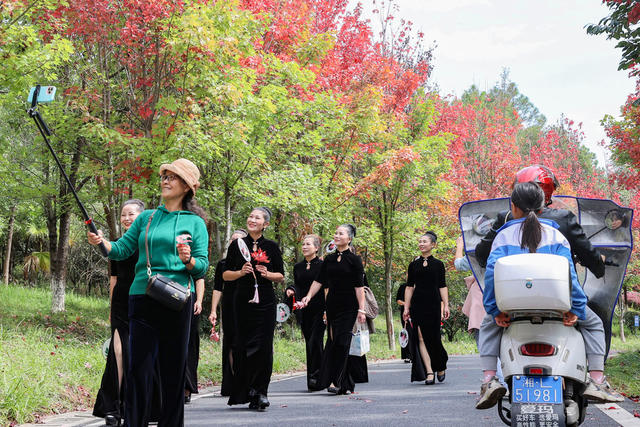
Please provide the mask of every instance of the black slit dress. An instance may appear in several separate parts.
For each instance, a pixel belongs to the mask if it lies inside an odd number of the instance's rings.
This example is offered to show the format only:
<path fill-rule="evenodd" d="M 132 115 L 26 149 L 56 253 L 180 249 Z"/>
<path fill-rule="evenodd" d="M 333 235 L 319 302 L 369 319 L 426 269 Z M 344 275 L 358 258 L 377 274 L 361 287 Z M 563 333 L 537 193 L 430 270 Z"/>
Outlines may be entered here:
<path fill-rule="evenodd" d="M 222 277 L 226 261 L 226 259 L 221 259 L 216 266 L 214 278 L 214 290 L 218 291 L 222 293 L 220 304 L 221 312 L 221 322 L 223 331 L 222 338 L 222 372 L 221 395 L 230 397 L 233 380 L 233 372 L 231 366 L 231 355 L 235 323 L 233 307 L 234 287 L 232 282 L 225 282 Z"/>
<path fill-rule="evenodd" d="M 320 377 L 320 388 L 327 388 L 333 383 L 341 392 L 354 391 L 355 383 L 348 361 L 353 328 L 357 318 L 358 303 L 355 288 L 363 287 L 364 273 L 363 265 L 360 257 L 348 250 L 341 253 L 336 252 L 327 256 L 322 265 L 316 281 L 322 284 L 328 291 L 326 302 L 327 326 L 327 337 Z"/>
<path fill-rule="evenodd" d="M 306 344 L 307 385 L 308 391 L 316 391 L 321 389 L 318 384 L 320 377 L 320 371 L 323 355 L 323 343 L 324 333 L 326 328 L 323 320 L 323 316 L 325 309 L 325 302 L 324 291 L 320 290 L 310 301 L 307 307 L 301 310 L 300 319 L 300 325 Z M 294 265 L 293 273 L 294 277 L 294 289 L 297 301 L 301 300 L 308 292 L 312 283 L 317 276 L 321 268 L 322 262 L 317 256 L 307 263 L 306 259 Z"/>
<path fill-rule="evenodd" d="M 273 341 L 276 319 L 276 299 L 272 282 L 264 278 L 256 271 L 260 303 L 256 304 L 247 302 L 254 297 L 254 275 L 248 274 L 231 283 L 236 287 L 234 295 L 235 336 L 233 342 L 232 359 L 232 367 L 234 374 L 231 393 L 229 398 L 228 405 L 242 404 L 250 402 L 251 398 L 261 394 L 266 396 L 271 377 L 273 361 Z M 265 264 L 269 271 L 284 274 L 283 262 L 281 253 L 276 242 L 260 237 L 257 241 L 257 248 L 265 251 L 270 262 Z M 246 261 L 242 256 L 235 241 L 229 248 L 224 271 L 239 271 Z M 249 249 L 253 253 L 253 240 L 250 236 L 243 238 Z M 256 262 L 252 260 L 252 264 L 255 270 Z"/>
<path fill-rule="evenodd" d="M 420 256 L 410 263 L 408 271 L 407 287 L 415 287 L 411 300 L 410 313 L 413 325 L 413 329 L 409 343 L 413 357 L 412 364 L 411 381 L 424 381 L 426 377 L 426 370 L 419 349 L 418 327 L 422 333 L 426 348 L 431 360 L 431 365 L 434 372 L 445 371 L 448 355 L 442 344 L 441 337 L 441 298 L 439 289 L 446 287 L 444 263 L 432 256 L 427 257 L 427 266 L 423 266 L 425 259 Z"/>
<path fill-rule="evenodd" d="M 94 406 L 93 415 L 102 418 L 112 415 L 119 419 L 124 418 L 124 402 L 126 383 L 126 375 L 128 367 L 129 345 L 129 331 L 128 308 L 129 289 L 135 276 L 135 268 L 139 254 L 137 250 L 131 257 L 121 261 L 110 261 L 111 271 L 111 276 L 116 276 L 117 280 L 113 290 L 110 312 L 111 320 L 111 343 L 109 347 L 106 364 L 101 383 Z M 114 335 L 117 330 L 119 335 L 122 349 L 123 375 L 121 387 L 118 384 L 118 374 L 116 358 L 114 350 Z"/>

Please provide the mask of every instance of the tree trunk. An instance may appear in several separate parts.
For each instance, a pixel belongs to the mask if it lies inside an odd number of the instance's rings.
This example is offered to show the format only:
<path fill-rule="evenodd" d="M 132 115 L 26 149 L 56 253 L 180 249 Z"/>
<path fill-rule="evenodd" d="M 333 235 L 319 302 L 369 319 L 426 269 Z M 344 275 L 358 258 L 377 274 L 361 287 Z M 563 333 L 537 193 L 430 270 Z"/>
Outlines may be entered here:
<path fill-rule="evenodd" d="M 12 245 L 12 241 L 14 229 L 15 214 L 18 206 L 14 205 L 11 208 L 10 219 L 8 227 L 7 243 L 5 255 L 5 259 L 3 273 L 3 281 L 6 286 L 9 282 L 9 272 L 11 255 Z"/>
<path fill-rule="evenodd" d="M 392 254 L 385 249 L 385 306 L 385 315 L 387 330 L 388 341 L 390 350 L 395 351 L 395 336 L 393 318 L 392 284 L 391 276 L 392 260 Z"/>
<path fill-rule="evenodd" d="M 51 276 L 53 277 L 58 267 L 56 263 L 57 243 L 57 220 L 55 199 L 55 195 L 48 194 L 43 197 L 43 210 L 45 214 L 48 233 L 48 248 L 50 255 L 50 268 Z M 45 178 L 45 182 L 50 182 L 50 170 L 48 161 L 45 161 L 43 165 L 43 174 Z"/>
<path fill-rule="evenodd" d="M 59 312 L 65 310 L 65 294 L 67 267 L 69 252 L 69 246 L 70 224 L 72 216 L 72 211 L 75 207 L 75 200 L 72 200 L 69 196 L 70 191 L 65 180 L 61 177 L 60 182 L 60 202 L 59 204 L 61 213 L 59 221 L 59 225 L 57 249 L 55 259 L 56 269 L 51 276 L 52 303 L 51 308 L 53 313 Z M 75 151 L 72 157 L 68 172 L 69 179 L 72 185 L 76 185 L 77 179 L 76 175 L 80 164 L 80 155 L 84 141 L 83 139 L 77 139 Z"/>
<path fill-rule="evenodd" d="M 219 231 L 218 223 L 215 221 L 209 220 L 211 221 L 207 221 L 207 226 L 210 239 L 209 240 L 209 256 L 211 260 L 219 259 L 221 252 L 220 232 Z"/>
<path fill-rule="evenodd" d="M 52 312 L 65 311 L 65 293 L 67 270 L 67 266 L 69 251 L 69 238 L 70 230 L 71 212 L 65 212 L 60 216 L 59 231 L 59 236 L 56 255 L 56 263 L 58 267 L 51 277 L 52 301 Z"/>

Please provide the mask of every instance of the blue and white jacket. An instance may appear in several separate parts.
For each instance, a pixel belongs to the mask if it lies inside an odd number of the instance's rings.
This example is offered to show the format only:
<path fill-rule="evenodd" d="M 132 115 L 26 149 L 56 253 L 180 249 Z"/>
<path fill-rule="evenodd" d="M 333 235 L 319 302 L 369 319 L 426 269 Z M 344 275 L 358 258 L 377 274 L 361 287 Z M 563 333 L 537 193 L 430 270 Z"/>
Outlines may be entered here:
<path fill-rule="evenodd" d="M 485 275 L 485 285 L 483 293 L 483 301 L 486 312 L 495 318 L 500 312 L 495 301 L 494 278 L 494 269 L 496 261 L 501 257 L 518 254 L 529 253 L 528 248 L 521 248 L 521 225 L 525 218 L 510 221 L 500 228 L 492 245 L 491 252 L 488 259 Z M 536 253 L 542 253 L 560 255 L 568 258 L 571 271 L 572 288 L 572 307 L 570 311 L 577 315 L 579 319 L 585 320 L 587 298 L 578 280 L 571 254 L 570 245 L 566 238 L 558 231 L 558 225 L 553 221 L 539 218 L 542 228 L 542 238 Z"/>

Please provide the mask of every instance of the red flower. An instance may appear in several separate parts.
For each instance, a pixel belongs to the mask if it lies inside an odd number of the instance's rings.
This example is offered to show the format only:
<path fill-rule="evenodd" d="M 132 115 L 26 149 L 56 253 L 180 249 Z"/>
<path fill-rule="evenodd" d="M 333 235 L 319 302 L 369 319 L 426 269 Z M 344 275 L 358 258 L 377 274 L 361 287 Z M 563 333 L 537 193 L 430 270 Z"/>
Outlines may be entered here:
<path fill-rule="evenodd" d="M 253 260 L 257 263 L 269 263 L 270 261 L 266 253 L 266 252 L 261 249 L 258 249 L 258 250 L 251 253 L 251 256 Z"/>

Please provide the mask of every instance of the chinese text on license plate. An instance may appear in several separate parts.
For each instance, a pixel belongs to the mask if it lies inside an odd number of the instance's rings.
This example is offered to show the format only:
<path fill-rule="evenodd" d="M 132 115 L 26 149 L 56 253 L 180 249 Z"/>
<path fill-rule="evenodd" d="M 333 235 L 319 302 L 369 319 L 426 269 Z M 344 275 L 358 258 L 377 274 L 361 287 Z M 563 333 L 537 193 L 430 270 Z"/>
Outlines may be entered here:
<path fill-rule="evenodd" d="M 556 404 L 562 403 L 562 381 L 561 377 L 542 376 L 541 377 L 533 376 L 513 376 L 513 402 L 520 403 L 533 403 Z"/>

